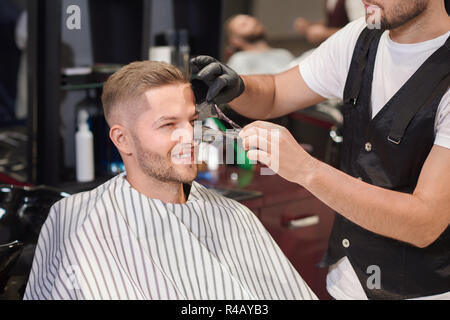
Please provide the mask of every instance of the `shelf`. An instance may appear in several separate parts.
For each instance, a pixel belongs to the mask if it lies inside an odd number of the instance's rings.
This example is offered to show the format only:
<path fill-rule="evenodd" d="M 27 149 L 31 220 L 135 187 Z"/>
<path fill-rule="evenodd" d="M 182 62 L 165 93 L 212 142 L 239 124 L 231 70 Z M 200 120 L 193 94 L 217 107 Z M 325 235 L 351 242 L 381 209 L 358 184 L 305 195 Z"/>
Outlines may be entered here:
<path fill-rule="evenodd" d="M 69 91 L 77 90 L 94 89 L 102 88 L 103 87 L 103 83 L 87 83 L 85 84 L 70 84 L 62 85 L 61 88 L 62 90 Z"/>
<path fill-rule="evenodd" d="M 61 89 L 67 91 L 74 90 L 78 90 L 95 89 L 102 88 L 104 83 L 103 81 L 108 77 L 104 75 L 100 75 L 96 73 L 90 73 L 83 75 L 69 75 L 71 76 L 63 75 L 61 77 Z"/>

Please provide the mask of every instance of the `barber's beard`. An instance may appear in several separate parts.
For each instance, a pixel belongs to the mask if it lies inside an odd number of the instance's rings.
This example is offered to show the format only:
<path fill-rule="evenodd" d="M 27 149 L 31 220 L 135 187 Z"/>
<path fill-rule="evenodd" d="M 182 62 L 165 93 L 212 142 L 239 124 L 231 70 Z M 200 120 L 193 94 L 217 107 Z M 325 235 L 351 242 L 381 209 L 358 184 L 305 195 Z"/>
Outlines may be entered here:
<path fill-rule="evenodd" d="M 197 177 L 197 168 L 195 164 L 187 165 L 177 165 L 172 162 L 171 155 L 164 156 L 144 149 L 138 139 L 134 137 L 134 140 L 136 148 L 136 155 L 139 167 L 146 175 L 161 182 L 168 183 L 185 183 L 190 184 Z"/>
<path fill-rule="evenodd" d="M 381 23 L 381 29 L 386 30 L 390 30 L 398 28 L 406 24 L 412 20 L 417 17 L 425 11 L 428 5 L 428 0 L 403 0 L 397 2 L 395 6 L 388 13 L 382 6 Z"/>

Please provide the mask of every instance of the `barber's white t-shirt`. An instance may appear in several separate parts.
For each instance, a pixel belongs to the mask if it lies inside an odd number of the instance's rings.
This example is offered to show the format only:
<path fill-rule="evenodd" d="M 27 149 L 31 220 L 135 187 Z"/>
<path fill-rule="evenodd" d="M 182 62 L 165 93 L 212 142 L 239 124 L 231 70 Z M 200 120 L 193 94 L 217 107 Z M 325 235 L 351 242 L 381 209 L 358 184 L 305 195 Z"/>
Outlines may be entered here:
<path fill-rule="evenodd" d="M 300 73 L 309 87 L 318 94 L 328 99 L 343 99 L 343 94 L 355 46 L 360 34 L 366 26 L 365 18 L 363 17 L 350 23 L 326 41 L 307 58 L 299 64 Z M 446 34 L 425 42 L 413 44 L 399 44 L 391 40 L 388 31 L 383 34 L 379 44 L 375 65 L 371 99 L 372 117 L 376 115 L 391 98 L 435 51 L 444 45 L 450 34 L 450 29 Z M 354 271 L 346 257 L 330 268 L 327 278 L 327 289 L 335 299 L 367 299 Z M 450 149 L 450 91 L 449 89 L 442 99 L 438 108 L 435 123 L 435 144 Z M 434 297 L 450 299 L 450 293 Z"/>

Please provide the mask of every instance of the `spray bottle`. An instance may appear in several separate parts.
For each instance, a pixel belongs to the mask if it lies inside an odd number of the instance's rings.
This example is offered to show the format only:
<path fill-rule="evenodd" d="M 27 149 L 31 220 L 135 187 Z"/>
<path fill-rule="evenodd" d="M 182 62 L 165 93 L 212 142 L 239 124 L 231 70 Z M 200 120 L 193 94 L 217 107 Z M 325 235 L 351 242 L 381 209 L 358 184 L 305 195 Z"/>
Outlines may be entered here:
<path fill-rule="evenodd" d="M 76 171 L 76 178 L 78 182 L 88 182 L 94 180 L 94 162 L 93 135 L 89 128 L 88 119 L 89 119 L 89 115 L 87 111 L 83 109 L 81 109 L 78 114 L 78 130 L 75 135 Z"/>

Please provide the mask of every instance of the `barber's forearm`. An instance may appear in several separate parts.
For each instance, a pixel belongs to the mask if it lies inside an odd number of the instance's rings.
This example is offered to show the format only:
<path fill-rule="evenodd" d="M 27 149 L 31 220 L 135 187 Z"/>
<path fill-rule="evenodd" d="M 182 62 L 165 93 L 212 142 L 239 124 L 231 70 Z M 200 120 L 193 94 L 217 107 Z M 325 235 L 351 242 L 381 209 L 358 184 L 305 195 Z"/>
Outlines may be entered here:
<path fill-rule="evenodd" d="M 313 160 L 313 168 L 308 174 L 304 175 L 301 181 L 297 181 L 323 202 L 351 221 L 375 233 L 409 243 L 418 247 L 425 247 L 433 242 L 440 230 L 433 226 L 431 215 L 432 209 L 427 206 L 425 202 L 412 195 L 393 191 L 371 185 L 350 176 L 318 160 Z"/>
<path fill-rule="evenodd" d="M 245 85 L 245 90 L 242 95 L 232 101 L 229 105 L 238 113 L 248 118 L 255 119 L 269 119 L 268 114 L 269 116 L 274 106 L 275 96 L 275 86 L 274 77 L 271 75 L 252 75 L 248 76 L 241 76 Z"/>
<path fill-rule="evenodd" d="M 273 75 L 260 75 L 242 76 L 246 88 L 243 94 L 230 103 L 231 107 L 239 113 L 249 118 L 263 120 L 277 118 L 318 103 L 325 100 L 325 99 L 310 89 L 300 73 L 298 66 L 295 66 L 284 72 Z"/>

